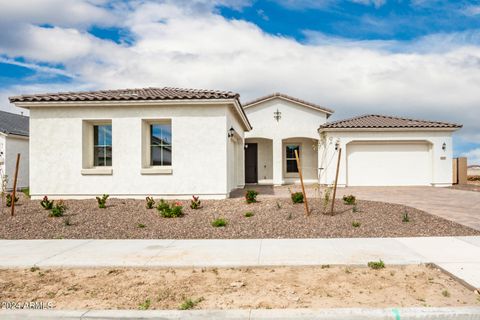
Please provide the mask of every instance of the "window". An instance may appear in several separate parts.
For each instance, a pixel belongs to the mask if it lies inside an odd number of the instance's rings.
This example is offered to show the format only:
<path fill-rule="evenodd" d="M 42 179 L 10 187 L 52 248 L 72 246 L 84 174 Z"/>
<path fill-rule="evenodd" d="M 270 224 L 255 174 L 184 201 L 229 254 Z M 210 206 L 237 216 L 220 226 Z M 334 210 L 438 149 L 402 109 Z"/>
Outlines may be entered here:
<path fill-rule="evenodd" d="M 299 158 L 300 158 L 300 146 L 298 145 L 287 145 L 286 148 L 286 172 L 289 173 L 298 173 L 298 168 L 295 155 L 295 150 L 297 150 Z"/>
<path fill-rule="evenodd" d="M 93 125 L 94 136 L 93 149 L 93 155 L 94 159 L 93 163 L 95 167 L 112 166 L 112 128 L 111 124 L 106 125 Z"/>
<path fill-rule="evenodd" d="M 150 166 L 172 166 L 172 150 L 171 127 L 171 123 L 155 123 L 150 125 Z"/>

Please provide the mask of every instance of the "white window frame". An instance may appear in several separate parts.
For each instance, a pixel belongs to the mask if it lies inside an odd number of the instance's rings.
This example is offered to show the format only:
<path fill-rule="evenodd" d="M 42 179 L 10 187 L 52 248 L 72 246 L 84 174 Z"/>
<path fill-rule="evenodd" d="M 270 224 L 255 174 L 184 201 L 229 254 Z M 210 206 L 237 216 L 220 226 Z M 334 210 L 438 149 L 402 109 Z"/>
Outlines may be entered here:
<path fill-rule="evenodd" d="M 114 160 L 113 153 L 113 143 L 114 139 L 113 136 L 114 128 L 113 123 L 111 119 L 97 119 L 92 120 L 82 120 L 82 166 L 81 175 L 113 175 L 113 164 Z M 102 125 L 110 125 L 112 128 L 112 166 L 94 166 L 94 149 L 95 145 L 94 138 L 94 126 L 99 126 Z"/>
<path fill-rule="evenodd" d="M 173 174 L 173 169 L 172 165 L 157 165 L 155 166 L 151 165 L 151 126 L 157 124 L 169 124 L 171 128 L 172 134 L 172 141 L 173 139 L 173 126 L 172 119 L 168 118 L 155 119 L 142 119 L 142 164 L 141 173 L 142 175 L 163 174 Z M 170 145 L 172 149 L 172 164 L 174 163 L 173 144 L 173 140 Z"/>
<path fill-rule="evenodd" d="M 286 178 L 291 178 L 300 176 L 298 172 L 288 172 L 287 169 L 287 164 L 289 160 L 295 160 L 296 162 L 296 158 L 287 158 L 287 150 L 286 150 L 288 146 L 293 146 L 298 147 L 299 153 L 299 159 L 301 159 L 302 151 L 302 145 L 301 143 L 291 142 L 287 142 L 289 143 L 285 143 L 283 149 L 285 162 L 284 163 L 284 174 Z"/>

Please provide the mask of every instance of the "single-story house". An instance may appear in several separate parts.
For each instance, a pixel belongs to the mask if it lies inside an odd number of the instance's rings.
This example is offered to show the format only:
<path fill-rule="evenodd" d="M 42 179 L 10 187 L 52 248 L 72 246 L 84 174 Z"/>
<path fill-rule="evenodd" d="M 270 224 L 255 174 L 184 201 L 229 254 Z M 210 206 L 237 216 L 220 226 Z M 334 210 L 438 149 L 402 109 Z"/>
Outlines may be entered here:
<path fill-rule="evenodd" d="M 6 178 L 7 182 L 7 189 L 9 190 L 13 189 L 15 169 L 16 167 L 17 153 L 21 154 L 17 182 L 17 188 L 22 189 L 29 186 L 29 118 L 26 116 L 0 111 L 0 180 Z"/>
<path fill-rule="evenodd" d="M 467 168 L 467 176 L 480 176 L 480 165 L 469 165 Z"/>
<path fill-rule="evenodd" d="M 416 185 L 447 186 L 452 184 L 452 132 L 462 127 L 454 124 L 371 115 L 330 123 L 326 122 L 334 111 L 325 107 L 280 93 L 273 94 L 242 105 L 236 93 L 221 91 L 169 88 L 133 89 L 13 96 L 9 100 L 16 105 L 30 110 L 31 129 L 30 166 L 30 193 L 34 199 L 47 195 L 54 198 L 89 198 L 105 193 L 118 197 L 138 198 L 148 196 L 171 198 L 188 198 L 194 195 L 212 199 L 227 198 L 232 190 L 254 183 L 280 185 L 300 182 L 295 157 L 295 150 L 299 153 L 305 183 L 333 184 L 338 153 L 342 150 L 339 175 L 339 186 L 370 185 Z"/>

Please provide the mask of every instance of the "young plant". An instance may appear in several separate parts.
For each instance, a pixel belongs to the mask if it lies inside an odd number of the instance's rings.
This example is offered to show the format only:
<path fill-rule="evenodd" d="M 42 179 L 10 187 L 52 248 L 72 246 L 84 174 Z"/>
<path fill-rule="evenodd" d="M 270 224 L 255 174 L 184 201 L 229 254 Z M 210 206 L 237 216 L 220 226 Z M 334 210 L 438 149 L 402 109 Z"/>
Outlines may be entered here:
<path fill-rule="evenodd" d="M 64 204 L 62 200 L 60 200 L 53 206 L 49 215 L 52 217 L 62 217 L 66 209 L 66 205 Z"/>
<path fill-rule="evenodd" d="M 323 194 L 323 212 L 325 213 L 327 210 L 328 205 L 330 202 L 330 196 L 332 189 L 331 187 L 327 187 L 325 190 L 325 192 Z"/>
<path fill-rule="evenodd" d="M 403 213 L 402 218 L 402 222 L 406 223 L 410 221 L 409 217 L 408 212 L 406 209 Z"/>
<path fill-rule="evenodd" d="M 101 198 L 100 197 L 96 197 L 96 198 L 98 205 L 99 208 L 106 208 L 106 202 L 109 197 L 109 195 L 107 194 L 103 194 Z"/>
<path fill-rule="evenodd" d="M 68 216 L 64 218 L 63 221 L 65 226 L 71 226 L 72 224 L 69 217 Z"/>
<path fill-rule="evenodd" d="M 278 210 L 279 210 L 283 207 L 282 206 L 277 200 L 276 205 Z"/>
<path fill-rule="evenodd" d="M 136 227 L 140 228 L 144 228 L 147 226 L 144 224 L 140 223 L 136 225 L 138 226 Z"/>
<path fill-rule="evenodd" d="M 151 305 L 151 301 L 150 299 L 146 299 L 143 303 L 140 303 L 138 309 L 141 310 L 147 310 L 149 309 Z"/>
<path fill-rule="evenodd" d="M 170 204 L 162 199 L 161 199 L 159 204 L 157 205 L 157 209 L 162 217 L 167 218 L 174 218 L 179 217 L 183 215 L 183 208 L 180 204 L 180 203 L 176 202 L 170 205 Z"/>
<path fill-rule="evenodd" d="M 225 227 L 227 224 L 227 220 L 223 218 L 218 218 L 216 219 L 211 223 L 213 227 Z"/>
<path fill-rule="evenodd" d="M 296 193 L 291 193 L 291 199 L 294 204 L 303 203 L 304 201 L 304 197 L 302 192 L 294 192 Z"/>
<path fill-rule="evenodd" d="M 349 205 L 354 205 L 356 202 L 356 197 L 353 195 L 344 195 L 342 199 L 343 199 L 344 204 Z"/>
<path fill-rule="evenodd" d="M 47 196 L 44 196 L 43 200 L 40 203 L 42 207 L 46 210 L 48 210 L 52 209 L 54 202 L 53 200 L 49 200 Z"/>
<path fill-rule="evenodd" d="M 254 215 L 254 213 L 252 212 L 247 212 L 243 215 L 248 218 L 250 217 L 253 217 Z"/>
<path fill-rule="evenodd" d="M 381 260 L 377 261 L 372 261 L 368 262 L 367 266 L 371 268 L 372 269 L 381 269 L 385 268 L 385 265 L 383 261 Z"/>
<path fill-rule="evenodd" d="M 182 310 L 188 310 L 193 309 L 196 305 L 204 300 L 204 298 L 200 298 L 195 300 L 188 298 L 187 300 L 186 298 L 180 306 L 179 309 Z"/>
<path fill-rule="evenodd" d="M 448 290 L 443 290 L 442 293 L 443 296 L 446 297 L 450 297 L 450 294 Z"/>
<path fill-rule="evenodd" d="M 354 206 L 353 204 L 352 211 L 353 213 L 357 213 L 358 212 L 358 208 L 356 204 Z"/>
<path fill-rule="evenodd" d="M 25 188 L 21 190 L 22 194 L 23 192 L 26 197 L 30 198 L 30 192 L 29 188 Z"/>
<path fill-rule="evenodd" d="M 258 192 L 254 190 L 247 190 L 246 193 L 245 198 L 247 203 L 253 203 L 257 202 L 256 197 L 257 199 Z"/>
<path fill-rule="evenodd" d="M 201 201 L 199 200 L 199 196 L 192 195 L 192 197 L 190 205 L 191 209 L 200 209 L 201 207 Z"/>
<path fill-rule="evenodd" d="M 361 223 L 356 221 L 353 221 L 352 224 L 353 227 L 356 228 L 360 227 Z"/>
<path fill-rule="evenodd" d="M 7 207 L 11 207 L 12 205 L 12 194 L 8 193 L 6 196 L 6 205 Z M 16 195 L 15 198 L 15 203 L 17 203 L 19 199 Z"/>
<path fill-rule="evenodd" d="M 152 209 L 154 207 L 155 203 L 154 199 L 152 198 L 154 197 L 146 197 L 146 208 L 148 209 Z"/>

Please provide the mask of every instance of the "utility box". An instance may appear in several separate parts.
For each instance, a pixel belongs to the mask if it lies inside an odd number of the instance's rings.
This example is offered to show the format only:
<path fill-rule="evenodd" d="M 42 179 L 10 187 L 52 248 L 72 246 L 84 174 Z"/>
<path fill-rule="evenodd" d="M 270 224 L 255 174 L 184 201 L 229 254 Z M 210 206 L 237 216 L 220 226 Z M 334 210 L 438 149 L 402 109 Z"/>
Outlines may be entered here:
<path fill-rule="evenodd" d="M 453 180 L 453 184 L 466 184 L 467 182 L 467 158 L 465 157 L 457 157 L 459 158 L 454 158 L 452 162 L 453 166 L 453 176 L 452 174 Z"/>

